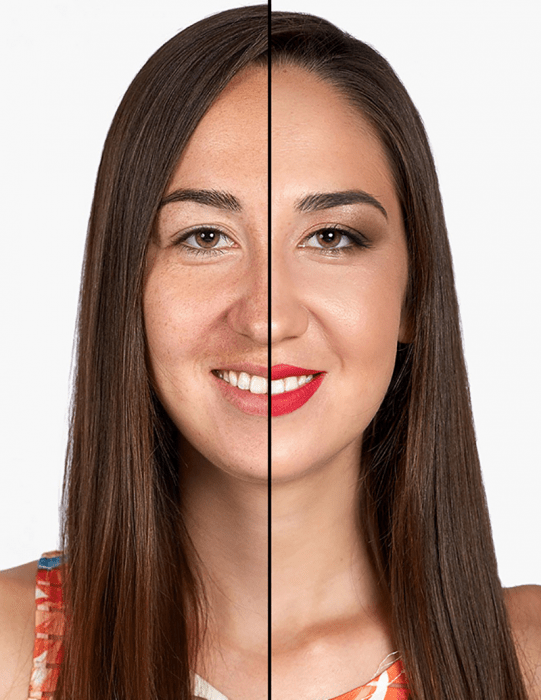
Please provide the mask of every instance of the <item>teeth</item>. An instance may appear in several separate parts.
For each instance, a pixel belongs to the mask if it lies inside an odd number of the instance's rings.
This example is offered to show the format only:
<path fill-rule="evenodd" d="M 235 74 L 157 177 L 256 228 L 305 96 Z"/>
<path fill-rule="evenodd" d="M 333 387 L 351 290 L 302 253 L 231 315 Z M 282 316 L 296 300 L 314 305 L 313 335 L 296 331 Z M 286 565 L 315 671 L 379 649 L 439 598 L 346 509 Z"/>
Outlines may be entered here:
<path fill-rule="evenodd" d="M 281 380 L 271 380 L 271 395 L 273 395 L 280 394 L 285 392 L 285 383 L 283 379 L 279 379 Z"/>
<path fill-rule="evenodd" d="M 313 375 L 304 375 L 300 376 L 293 376 L 278 380 L 271 380 L 271 395 L 281 394 L 281 393 L 293 391 L 301 387 L 313 379 Z"/>
<path fill-rule="evenodd" d="M 256 376 L 252 376 L 250 382 L 249 388 L 251 393 L 260 394 L 266 394 L 268 390 L 268 383 L 267 379 L 262 377 Z"/>
<path fill-rule="evenodd" d="M 238 383 L 237 385 L 239 389 L 245 390 L 249 390 L 250 388 L 250 375 L 244 372 L 241 372 L 238 377 Z"/>
<path fill-rule="evenodd" d="M 238 388 L 256 394 L 268 394 L 268 382 L 267 378 L 249 374 L 245 372 L 238 373 L 231 370 L 216 370 L 215 374 L 225 381 Z M 271 395 L 275 395 L 296 390 L 311 381 L 314 375 L 305 375 L 301 376 L 291 376 L 284 379 L 276 380 L 271 380 Z"/>
<path fill-rule="evenodd" d="M 293 376 L 285 378 L 285 391 L 288 392 L 294 390 L 299 387 L 299 385 L 297 377 Z"/>

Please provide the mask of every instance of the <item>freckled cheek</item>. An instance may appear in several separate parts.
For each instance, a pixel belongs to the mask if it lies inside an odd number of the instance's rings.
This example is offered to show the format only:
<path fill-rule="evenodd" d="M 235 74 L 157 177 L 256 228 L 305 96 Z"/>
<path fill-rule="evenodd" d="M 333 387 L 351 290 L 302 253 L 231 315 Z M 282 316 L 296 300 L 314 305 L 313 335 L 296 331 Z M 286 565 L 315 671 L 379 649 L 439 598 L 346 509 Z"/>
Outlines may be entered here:
<path fill-rule="evenodd" d="M 147 282 L 144 297 L 144 314 L 148 351 L 152 371 L 155 377 L 159 370 L 168 374 L 173 373 L 178 376 L 187 365 L 195 365 L 206 357 L 212 350 L 212 340 L 215 335 L 215 327 L 223 313 L 222 302 L 223 296 L 205 286 L 200 279 L 198 284 L 188 278 L 174 281 L 151 277 Z"/>

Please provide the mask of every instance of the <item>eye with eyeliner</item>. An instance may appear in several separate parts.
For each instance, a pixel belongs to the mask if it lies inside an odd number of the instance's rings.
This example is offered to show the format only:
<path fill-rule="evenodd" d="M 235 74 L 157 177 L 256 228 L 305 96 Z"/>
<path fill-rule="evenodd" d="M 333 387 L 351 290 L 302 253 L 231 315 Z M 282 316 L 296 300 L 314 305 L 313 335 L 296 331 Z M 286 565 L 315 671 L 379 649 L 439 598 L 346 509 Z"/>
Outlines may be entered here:
<path fill-rule="evenodd" d="M 352 254 L 371 247 L 371 244 L 367 238 L 359 232 L 342 226 L 330 225 L 319 226 L 319 227 L 304 238 L 299 247 L 310 249 L 319 253 L 333 257 Z M 317 239 L 322 236 L 327 236 L 327 241 Z"/>
<path fill-rule="evenodd" d="M 184 232 L 175 239 L 173 246 L 182 248 L 182 252 L 192 256 L 198 256 L 213 257 L 224 254 L 228 250 L 236 246 L 234 241 L 226 234 L 218 228 L 211 226 L 200 226 Z M 197 236 L 208 236 L 207 241 L 201 240 L 197 240 Z M 200 244 L 205 242 L 211 245 L 206 246 Z M 224 243 L 218 248 L 220 242 Z M 216 239 L 212 240 L 213 235 Z"/>

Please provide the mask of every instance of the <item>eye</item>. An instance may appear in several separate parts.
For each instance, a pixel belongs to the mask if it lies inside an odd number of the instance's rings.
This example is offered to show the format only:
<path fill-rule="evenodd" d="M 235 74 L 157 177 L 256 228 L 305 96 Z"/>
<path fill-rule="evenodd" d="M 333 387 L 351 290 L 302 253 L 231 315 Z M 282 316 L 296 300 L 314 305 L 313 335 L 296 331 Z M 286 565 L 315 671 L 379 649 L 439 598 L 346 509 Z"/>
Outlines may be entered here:
<path fill-rule="evenodd" d="M 351 241 L 345 233 L 337 229 L 324 229 L 311 234 L 305 245 L 308 247 L 314 247 L 330 249 L 342 248 L 351 245 Z"/>
<path fill-rule="evenodd" d="M 187 234 L 186 237 L 182 237 L 179 242 L 181 242 L 188 246 L 204 249 L 219 249 L 232 246 L 233 242 L 230 238 L 221 232 L 215 229 L 198 229 L 197 231 Z"/>
<path fill-rule="evenodd" d="M 233 247 L 234 243 L 230 237 L 217 229 L 208 227 L 210 228 L 200 228 L 186 232 L 176 241 L 176 245 L 181 245 L 189 254 L 207 254 L 214 255 L 224 253 L 226 249 Z"/>
<path fill-rule="evenodd" d="M 334 226 L 326 226 L 315 231 L 307 236 L 302 243 L 300 247 L 315 249 L 327 254 L 335 255 L 353 252 L 359 248 L 369 248 L 369 243 L 360 233 L 342 229 Z"/>

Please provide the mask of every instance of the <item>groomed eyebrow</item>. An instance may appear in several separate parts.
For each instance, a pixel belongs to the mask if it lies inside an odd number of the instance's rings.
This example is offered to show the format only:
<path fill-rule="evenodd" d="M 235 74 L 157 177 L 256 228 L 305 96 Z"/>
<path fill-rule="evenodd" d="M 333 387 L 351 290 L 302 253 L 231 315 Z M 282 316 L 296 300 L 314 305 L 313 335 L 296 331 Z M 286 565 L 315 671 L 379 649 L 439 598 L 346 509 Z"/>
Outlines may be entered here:
<path fill-rule="evenodd" d="M 306 213 L 319 211 L 352 204 L 367 204 L 372 206 L 379 210 L 388 219 L 388 213 L 383 206 L 376 198 L 364 191 L 360 190 L 349 190 L 345 191 L 326 193 L 317 193 L 308 195 L 298 201 L 295 208 L 300 212 Z"/>
<path fill-rule="evenodd" d="M 184 189 L 178 189 L 167 195 L 160 203 L 160 208 L 167 204 L 174 202 L 192 202 L 229 211 L 238 212 L 242 209 L 241 205 L 238 199 L 231 194 L 226 192 L 214 190 Z"/>

